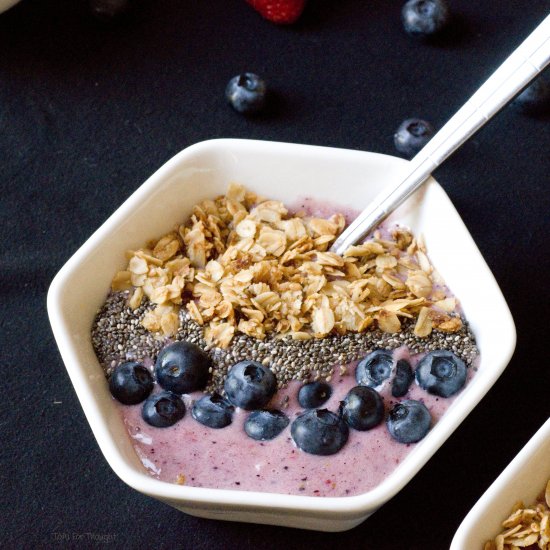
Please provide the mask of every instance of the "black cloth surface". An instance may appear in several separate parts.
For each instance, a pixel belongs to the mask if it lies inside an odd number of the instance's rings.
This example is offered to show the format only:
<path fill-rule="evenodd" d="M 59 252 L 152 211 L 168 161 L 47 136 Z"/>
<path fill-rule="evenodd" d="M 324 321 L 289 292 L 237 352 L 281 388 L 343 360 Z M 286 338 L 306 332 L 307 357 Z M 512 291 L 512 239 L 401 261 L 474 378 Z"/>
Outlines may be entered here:
<path fill-rule="evenodd" d="M 450 196 L 502 288 L 517 325 L 518 341 L 514 358 L 489 393 L 413 480 L 366 522 L 347 533 L 331 534 L 193 518 L 134 491 L 117 478 L 99 451 L 56 348 L 46 313 L 46 291 L 55 273 L 96 228 L 159 166 L 187 145 L 214 137 L 238 137 L 315 144 L 396 154 L 391 136 L 403 118 L 420 115 L 440 127 L 550 10 L 549 0 L 449 1 L 456 16 L 454 26 L 440 39 L 427 44 L 406 36 L 400 24 L 401 1 L 311 0 L 298 24 L 285 28 L 265 21 L 242 0 L 136 1 L 133 16 L 117 25 L 103 26 L 88 16 L 86 0 L 26 0 L 0 16 L 1 313 L 0 318 L 2 401 L 0 421 L 0 546 L 4 548 L 107 547 L 134 548 L 290 548 L 447 549 L 460 522 L 480 496 L 550 414 L 550 373 L 548 361 L 548 327 L 550 117 L 527 117 L 507 107 L 434 174 Z M 274 103 L 263 116 L 248 119 L 235 113 L 223 99 L 227 79 L 247 69 L 265 77 L 274 92 Z"/>

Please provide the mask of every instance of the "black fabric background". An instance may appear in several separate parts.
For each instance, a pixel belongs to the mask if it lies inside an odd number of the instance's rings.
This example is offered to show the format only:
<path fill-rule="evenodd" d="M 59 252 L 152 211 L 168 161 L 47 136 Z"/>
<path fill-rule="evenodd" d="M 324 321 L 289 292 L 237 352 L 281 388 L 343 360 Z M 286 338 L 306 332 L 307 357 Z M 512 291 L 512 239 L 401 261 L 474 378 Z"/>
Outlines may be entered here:
<path fill-rule="evenodd" d="M 392 133 L 404 117 L 423 116 L 440 127 L 550 10 L 549 0 L 450 1 L 458 16 L 454 30 L 435 43 L 425 44 L 405 36 L 399 21 L 401 1 L 311 0 L 299 24 L 286 29 L 264 21 L 243 0 L 139 1 L 133 18 L 118 27 L 103 27 L 87 16 L 85 0 L 26 0 L 0 17 L 0 78 L 1 300 L 0 337 L 2 390 L 0 424 L 0 546 L 7 548 L 104 547 L 145 548 L 288 548 L 447 549 L 459 524 L 472 505 L 550 414 L 548 327 L 550 117 L 523 117 L 508 107 L 435 173 L 455 204 L 502 288 L 518 327 L 516 355 L 494 387 L 431 460 L 401 492 L 362 525 L 344 534 L 326 534 L 266 526 L 217 522 L 190 517 L 130 489 L 115 476 L 99 451 L 59 356 L 47 319 L 45 298 L 50 281 L 61 266 L 114 209 L 165 161 L 189 144 L 215 137 L 240 137 L 317 144 L 394 154 Z M 244 119 L 227 106 L 222 95 L 228 78 L 247 69 L 265 76 L 278 98 L 270 112 L 256 119 Z M 96 542 L 91 535 L 107 537 L 111 542 Z"/>

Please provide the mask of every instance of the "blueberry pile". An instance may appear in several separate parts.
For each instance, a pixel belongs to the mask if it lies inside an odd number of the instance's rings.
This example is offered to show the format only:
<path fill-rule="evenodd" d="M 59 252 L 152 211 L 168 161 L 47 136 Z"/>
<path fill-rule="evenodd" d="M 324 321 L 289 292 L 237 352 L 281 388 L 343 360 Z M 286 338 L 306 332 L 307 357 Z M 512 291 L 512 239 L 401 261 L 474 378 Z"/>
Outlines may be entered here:
<path fill-rule="evenodd" d="M 319 382 L 303 385 L 298 394 L 299 404 L 308 410 L 298 416 L 291 425 L 291 435 L 297 446 L 307 453 L 318 455 L 329 455 L 337 452 L 346 444 L 350 429 L 361 431 L 369 430 L 381 424 L 386 416 L 384 402 L 379 392 L 388 385 L 394 398 L 404 397 L 415 379 L 419 386 L 432 394 L 444 397 L 454 395 L 464 386 L 466 378 L 466 367 L 462 360 L 450 351 L 438 350 L 427 353 L 414 372 L 410 363 L 404 359 L 395 360 L 392 350 L 375 350 L 358 363 L 356 374 L 357 386 L 352 388 L 341 402 L 337 413 L 320 407 L 330 398 L 331 390 L 327 384 Z M 432 423 L 431 414 L 421 401 L 407 399 L 394 404 L 387 414 L 386 425 L 389 435 L 398 442 L 406 444 L 418 442 L 428 433 Z"/>
<path fill-rule="evenodd" d="M 158 356 L 155 366 L 155 377 L 158 384 L 164 391 L 152 394 L 154 383 L 153 376 L 142 364 L 134 362 L 121 363 L 114 371 L 109 380 L 109 387 L 112 395 L 120 402 L 126 405 L 134 405 L 145 401 L 142 410 L 142 418 L 150 425 L 161 428 L 171 426 L 184 417 L 186 410 L 181 394 L 204 389 L 207 383 L 211 366 L 211 361 L 207 354 L 197 346 L 188 342 L 175 342 L 165 347 Z M 192 415 L 196 417 L 194 409 Z"/>
<path fill-rule="evenodd" d="M 163 348 L 156 359 L 153 376 L 142 364 L 134 362 L 121 363 L 113 372 L 109 380 L 110 393 L 120 402 L 126 405 L 135 405 L 143 402 L 142 419 L 152 426 L 161 428 L 171 426 L 184 417 L 186 410 L 181 395 L 202 390 L 206 387 L 212 363 L 208 355 L 197 346 L 189 342 L 175 342 Z M 291 422 L 282 411 L 264 409 L 276 392 L 277 384 L 275 376 L 269 368 L 255 361 L 241 361 L 233 366 L 225 381 L 225 397 L 215 393 L 207 394 L 192 404 L 191 415 L 196 421 L 210 428 L 221 429 L 231 424 L 235 407 L 253 411 L 245 422 L 244 431 L 252 438 L 258 440 L 269 440 L 277 436 Z M 158 393 L 152 393 L 155 378 L 162 391 Z"/>
<path fill-rule="evenodd" d="M 193 403 L 190 414 L 198 423 L 213 429 L 221 429 L 231 424 L 236 406 L 250 412 L 242 427 L 249 438 L 260 441 L 273 440 L 290 425 L 290 434 L 295 444 L 306 453 L 324 456 L 335 454 L 346 444 L 351 429 L 359 431 L 371 430 L 386 420 L 387 432 L 398 442 L 408 444 L 421 440 L 429 431 L 432 421 L 429 411 L 422 402 L 409 399 L 396 402 L 387 413 L 384 401 L 379 392 L 387 388 L 395 398 L 405 398 L 413 381 L 429 393 L 443 397 L 451 397 L 465 385 L 467 368 L 463 361 L 450 351 L 437 350 L 426 353 L 413 372 L 411 364 L 405 359 L 396 360 L 391 350 L 380 349 L 367 354 L 358 364 L 355 375 L 358 385 L 350 389 L 335 411 L 324 408 L 332 394 L 332 387 L 326 382 L 317 381 L 303 384 L 297 394 L 298 403 L 304 410 L 292 421 L 283 411 L 266 408 L 278 389 L 276 377 L 268 367 L 259 362 L 247 360 L 236 363 L 229 371 L 224 384 L 225 397 L 217 393 L 207 394 Z M 188 342 L 175 342 L 165 347 L 158 355 L 154 369 L 155 377 L 142 364 L 127 361 L 116 368 L 109 381 L 110 391 L 117 400 L 126 405 L 133 405 L 143 402 L 142 417 L 151 426 L 162 428 L 171 426 L 185 416 L 186 408 L 181 395 L 205 389 L 211 366 L 209 356 L 197 346 Z M 155 379 L 162 391 L 152 394 Z"/>

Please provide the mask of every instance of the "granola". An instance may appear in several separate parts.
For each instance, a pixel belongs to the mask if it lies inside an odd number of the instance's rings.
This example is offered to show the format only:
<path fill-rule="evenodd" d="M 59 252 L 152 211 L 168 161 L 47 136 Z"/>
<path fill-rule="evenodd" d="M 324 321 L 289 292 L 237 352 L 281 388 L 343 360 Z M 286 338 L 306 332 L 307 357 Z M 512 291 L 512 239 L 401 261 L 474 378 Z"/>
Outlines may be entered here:
<path fill-rule="evenodd" d="M 509 517 L 501 523 L 504 530 L 493 540 L 485 543 L 484 550 L 515 550 L 519 548 L 536 548 L 542 550 L 550 550 L 550 478 L 546 486 L 544 497 L 531 506 L 525 507 L 522 501 L 515 504 Z"/>
<path fill-rule="evenodd" d="M 141 321 L 147 330 L 165 336 L 173 336 L 179 328 L 178 312 L 184 306 L 193 320 L 204 328 L 205 339 L 212 346 L 227 348 L 236 334 L 241 333 L 261 340 L 271 333 L 300 340 L 324 337 L 331 333 L 361 332 L 375 326 L 388 333 L 400 333 L 403 319 L 416 319 L 415 335 L 426 338 L 433 330 L 456 333 L 462 326 L 456 299 L 441 290 L 441 279 L 429 261 L 423 239 L 414 237 L 407 229 L 396 226 L 387 237 L 378 231 L 365 243 L 349 247 L 342 257 L 329 251 L 331 244 L 345 227 L 345 216 L 336 213 L 327 219 L 307 216 L 303 213 L 290 214 L 282 202 L 262 199 L 234 182 L 225 195 L 195 205 L 191 219 L 142 249 L 127 252 L 128 266 L 113 277 L 112 286 L 113 291 L 130 290 L 128 304 L 135 311 L 145 296 L 157 306 Z"/>

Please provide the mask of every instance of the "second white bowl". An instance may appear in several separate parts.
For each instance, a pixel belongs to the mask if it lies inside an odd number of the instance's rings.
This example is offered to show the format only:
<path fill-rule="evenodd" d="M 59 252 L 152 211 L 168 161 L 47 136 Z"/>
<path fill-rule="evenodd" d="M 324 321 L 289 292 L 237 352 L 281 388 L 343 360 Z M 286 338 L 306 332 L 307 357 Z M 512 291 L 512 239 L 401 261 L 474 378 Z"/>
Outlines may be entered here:
<path fill-rule="evenodd" d="M 456 533 L 451 546 L 451 550 L 482 550 L 486 541 L 493 540 L 501 531 L 501 523 L 510 515 L 512 507 L 517 501 L 521 501 L 528 507 L 534 502 L 538 496 L 545 488 L 550 476 L 550 417 L 482 496 L 463 521 Z"/>

